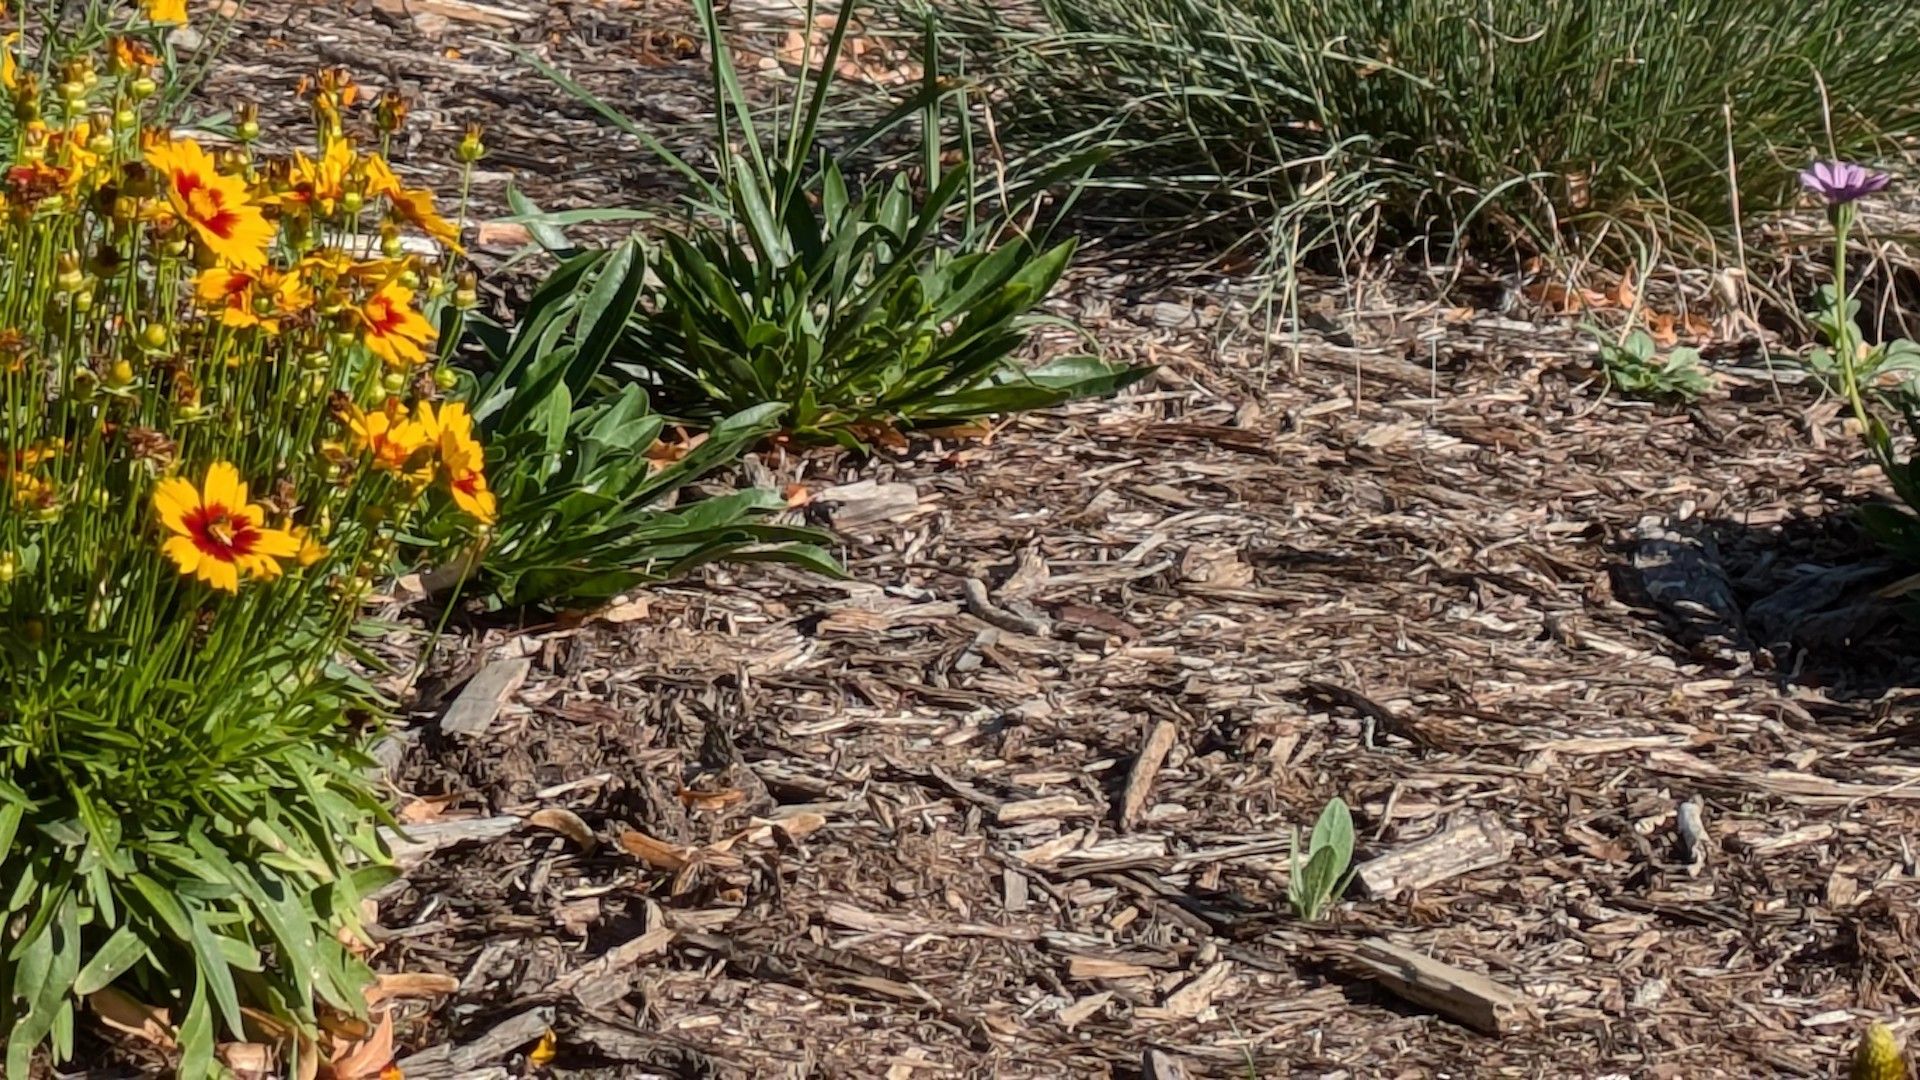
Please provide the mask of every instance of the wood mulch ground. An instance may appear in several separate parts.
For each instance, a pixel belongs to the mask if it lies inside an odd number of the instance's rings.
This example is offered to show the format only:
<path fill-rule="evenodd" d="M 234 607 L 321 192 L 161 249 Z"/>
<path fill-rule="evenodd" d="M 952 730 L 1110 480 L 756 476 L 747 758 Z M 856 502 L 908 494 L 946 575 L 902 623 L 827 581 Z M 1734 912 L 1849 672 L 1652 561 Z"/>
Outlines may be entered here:
<path fill-rule="evenodd" d="M 396 795 L 419 843 L 406 882 L 380 905 L 380 970 L 450 975 L 458 990 L 401 1006 L 397 1056 L 408 1078 L 523 1075 L 540 1034 L 556 1033 L 555 1075 L 710 1077 L 1259 1077 L 1831 1076 L 1865 1019 L 1920 1017 L 1914 828 L 1920 780 L 1913 635 L 1847 510 L 1879 485 L 1829 400 L 1725 356 L 1720 390 L 1690 410 L 1606 398 L 1567 328 L 1405 304 L 1345 346 L 1311 335 L 1297 366 L 1219 341 L 1220 296 L 1166 290 L 1094 251 L 1057 308 L 1093 327 L 1109 354 L 1162 365 L 1156 381 L 1122 399 L 1009 420 L 982 440 L 923 440 L 900 456 L 759 458 L 749 472 L 811 493 L 803 513 L 840 531 L 848 581 L 722 566 L 598 616 L 472 629 L 442 655 L 406 725 Z M 396 81 L 417 98 L 415 137 L 399 163 L 446 188 L 445 154 L 469 119 L 490 128 L 478 205 L 496 211 L 508 176 L 548 208 L 640 202 L 665 190 L 642 151 L 517 61 L 506 42 L 544 56 L 649 123 L 698 118 L 704 69 L 671 48 L 693 21 L 679 4 L 448 0 L 261 3 L 208 86 L 272 103 L 315 63 L 347 63 L 375 88 Z M 1287 914 L 1288 840 L 1336 795 L 1353 805 L 1365 867 L 1345 903 L 1312 926 Z M 441 730 L 478 698 L 505 704 L 467 736 Z"/>

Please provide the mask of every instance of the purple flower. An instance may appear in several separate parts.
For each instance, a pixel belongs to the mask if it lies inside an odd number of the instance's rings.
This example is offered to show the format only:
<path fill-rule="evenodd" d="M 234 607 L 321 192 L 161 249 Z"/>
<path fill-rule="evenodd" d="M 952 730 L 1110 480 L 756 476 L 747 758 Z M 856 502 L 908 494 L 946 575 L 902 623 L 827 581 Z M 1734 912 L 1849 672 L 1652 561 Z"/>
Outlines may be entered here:
<path fill-rule="evenodd" d="M 1799 174 L 1800 181 L 1807 190 L 1824 198 L 1830 207 L 1852 203 L 1867 195 L 1883 191 L 1892 180 L 1888 174 L 1872 171 L 1854 162 L 1816 162 Z"/>

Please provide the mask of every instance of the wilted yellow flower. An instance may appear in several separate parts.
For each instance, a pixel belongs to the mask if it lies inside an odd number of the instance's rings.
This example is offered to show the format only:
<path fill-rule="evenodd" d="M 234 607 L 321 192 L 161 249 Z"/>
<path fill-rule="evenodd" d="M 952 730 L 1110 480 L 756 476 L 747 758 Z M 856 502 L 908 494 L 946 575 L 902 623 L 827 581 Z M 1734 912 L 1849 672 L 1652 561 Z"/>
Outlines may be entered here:
<path fill-rule="evenodd" d="M 1883 1024 L 1875 1022 L 1864 1033 L 1852 1056 L 1849 1072 L 1849 1080 L 1906 1080 L 1907 1070 L 1903 1056 L 1892 1032 Z"/>

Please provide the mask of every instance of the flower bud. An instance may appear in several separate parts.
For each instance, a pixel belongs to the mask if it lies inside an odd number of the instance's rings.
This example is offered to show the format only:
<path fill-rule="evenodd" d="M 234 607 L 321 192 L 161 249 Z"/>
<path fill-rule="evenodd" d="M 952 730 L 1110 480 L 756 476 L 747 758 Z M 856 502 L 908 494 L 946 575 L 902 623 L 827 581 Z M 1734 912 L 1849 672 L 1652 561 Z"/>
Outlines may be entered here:
<path fill-rule="evenodd" d="M 476 124 L 470 124 L 466 129 L 465 133 L 456 150 L 456 156 L 460 162 L 471 164 L 478 161 L 486 152 L 486 148 L 481 138 L 481 127 Z"/>
<path fill-rule="evenodd" d="M 392 134 L 404 125 L 410 111 L 408 102 L 398 91 L 390 88 L 382 93 L 375 106 L 375 122 L 378 130 L 386 134 Z"/>
<path fill-rule="evenodd" d="M 132 131 L 138 128 L 139 122 L 137 113 L 132 108 L 122 107 L 113 114 L 113 125 L 116 130 L 123 131 Z"/>
<path fill-rule="evenodd" d="M 410 267 L 401 272 L 396 279 L 399 284 L 409 290 L 419 290 L 421 283 L 420 275 Z"/>
<path fill-rule="evenodd" d="M 85 276 L 81 267 L 80 256 L 76 253 L 68 252 L 60 255 L 57 261 L 55 283 L 57 289 L 64 293 L 77 293 L 85 284 Z"/>
<path fill-rule="evenodd" d="M 478 305 L 477 276 L 471 271 L 462 271 L 456 278 L 456 287 L 453 294 L 453 305 L 460 310 L 471 310 Z"/>
<path fill-rule="evenodd" d="M 13 552 L 0 553 L 0 585 L 9 584 L 17 577 L 19 569 L 19 557 Z"/>
<path fill-rule="evenodd" d="M 252 103 L 242 103 L 235 110 L 235 134 L 243 143 L 251 143 L 259 137 L 258 107 Z"/>
<path fill-rule="evenodd" d="M 364 207 L 364 196 L 362 192 L 349 189 L 343 193 L 340 201 L 341 209 L 348 214 L 356 214 Z"/>
<path fill-rule="evenodd" d="M 408 380 L 404 373 L 397 372 L 387 372 L 382 379 L 382 388 L 390 395 L 399 395 L 407 389 Z"/>
<path fill-rule="evenodd" d="M 115 362 L 108 371 L 105 382 L 108 387 L 114 389 L 123 389 L 133 383 L 135 376 L 134 370 L 130 362 L 123 358 Z"/>
<path fill-rule="evenodd" d="M 158 87 L 154 79 L 148 76 L 143 75 L 134 79 L 128 86 L 129 93 L 135 101 L 143 101 L 154 94 Z"/>
<path fill-rule="evenodd" d="M 157 350 L 165 348 L 169 341 L 168 330 L 164 324 L 157 322 L 151 322 L 144 327 L 141 334 L 141 342 L 146 348 Z"/>

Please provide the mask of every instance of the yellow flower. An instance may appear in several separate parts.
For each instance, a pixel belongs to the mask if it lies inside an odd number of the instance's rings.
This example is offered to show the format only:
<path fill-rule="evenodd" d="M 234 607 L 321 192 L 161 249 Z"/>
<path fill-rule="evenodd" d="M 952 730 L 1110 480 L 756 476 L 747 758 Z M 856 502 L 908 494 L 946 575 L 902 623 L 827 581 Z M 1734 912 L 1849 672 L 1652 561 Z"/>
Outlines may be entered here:
<path fill-rule="evenodd" d="M 352 146 L 345 138 L 332 138 L 327 143 L 319 159 L 310 158 L 297 150 L 288 175 L 291 190 L 278 196 L 276 201 L 283 209 L 291 207 L 322 218 L 332 217 L 349 190 L 348 182 L 354 168 L 356 156 Z"/>
<path fill-rule="evenodd" d="M 296 526 L 290 531 L 299 545 L 295 557 L 300 566 L 309 567 L 325 558 L 330 553 L 328 546 L 315 537 L 306 526 Z"/>
<path fill-rule="evenodd" d="M 283 274 L 268 268 L 251 271 L 229 266 L 214 266 L 203 271 L 196 277 L 195 298 L 210 311 L 219 311 L 223 325 L 235 328 L 259 327 L 271 334 L 280 333 L 280 318 L 297 314 L 312 307 L 314 296 L 296 274 Z"/>
<path fill-rule="evenodd" d="M 423 317 L 412 309 L 413 291 L 394 281 L 382 285 L 358 307 L 357 314 L 363 328 L 363 337 L 368 349 L 391 367 L 404 368 L 420 365 L 425 359 L 424 345 L 437 337 L 436 329 Z"/>
<path fill-rule="evenodd" d="M 282 573 L 278 560 L 295 556 L 300 545 L 288 531 L 264 528 L 266 514 L 262 507 L 248 502 L 247 487 L 232 464 L 218 461 L 209 467 L 203 484 L 198 487 L 184 478 L 171 477 L 162 480 L 156 489 L 152 504 L 163 526 L 171 533 L 162 550 L 185 575 L 190 575 L 221 591 L 236 592 L 241 574 L 270 580 Z"/>
<path fill-rule="evenodd" d="M 407 418 L 403 408 L 397 399 L 390 398 L 381 410 L 370 413 L 354 408 L 349 416 L 349 427 L 354 437 L 354 452 L 369 454 L 375 468 L 399 474 L 422 472 L 415 460 L 416 454 L 430 446 L 432 439 L 420 424 Z"/>
<path fill-rule="evenodd" d="M 40 466 L 56 456 L 59 451 L 59 443 L 51 444 L 35 444 L 0 458 L 0 480 L 4 480 L 10 489 L 13 503 L 18 509 L 49 508 L 56 502 L 53 485 L 35 472 Z"/>
<path fill-rule="evenodd" d="M 367 194 L 386 197 L 396 219 L 412 225 L 456 251 L 461 250 L 458 227 L 438 214 L 431 190 L 405 188 L 387 162 L 376 153 L 365 158 L 364 171 Z"/>
<path fill-rule="evenodd" d="M 19 84 L 17 63 L 13 48 L 19 43 L 21 36 L 20 32 L 14 31 L 0 38 L 0 87 L 8 91 L 16 90 Z"/>
<path fill-rule="evenodd" d="M 142 0 L 144 11 L 148 20 L 155 23 L 185 23 L 188 19 L 186 0 Z"/>
<path fill-rule="evenodd" d="M 439 456 L 442 475 L 457 506 L 483 524 L 493 524 L 497 515 L 497 500 L 486 483 L 484 450 L 472 434 L 472 419 L 463 403 L 449 402 L 436 414 L 431 404 L 423 401 L 416 408 L 416 422 L 434 444 Z"/>
<path fill-rule="evenodd" d="M 266 250 L 274 237 L 274 230 L 248 196 L 245 181 L 218 173 L 212 157 L 193 140 L 158 140 L 146 149 L 146 162 L 164 177 L 165 191 L 174 212 L 191 225 L 208 251 L 221 260 L 244 269 L 257 269 L 266 265 Z"/>

